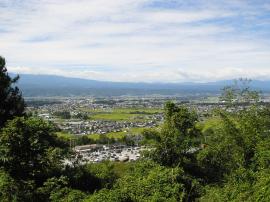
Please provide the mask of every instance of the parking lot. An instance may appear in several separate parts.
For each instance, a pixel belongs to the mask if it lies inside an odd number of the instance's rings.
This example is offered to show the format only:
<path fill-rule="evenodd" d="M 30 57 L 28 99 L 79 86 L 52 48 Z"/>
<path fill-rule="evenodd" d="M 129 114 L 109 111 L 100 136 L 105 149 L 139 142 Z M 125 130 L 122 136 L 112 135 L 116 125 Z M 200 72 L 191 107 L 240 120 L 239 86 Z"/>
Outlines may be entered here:
<path fill-rule="evenodd" d="M 136 146 L 116 145 L 109 145 L 111 146 L 103 145 L 94 144 L 90 145 L 78 146 L 74 148 L 75 151 L 82 156 L 82 160 L 85 162 L 100 162 L 105 160 L 114 161 L 119 161 L 123 162 L 130 161 L 134 161 L 138 160 L 141 156 L 141 151 L 148 149 L 144 146 L 140 147 L 141 146 Z"/>

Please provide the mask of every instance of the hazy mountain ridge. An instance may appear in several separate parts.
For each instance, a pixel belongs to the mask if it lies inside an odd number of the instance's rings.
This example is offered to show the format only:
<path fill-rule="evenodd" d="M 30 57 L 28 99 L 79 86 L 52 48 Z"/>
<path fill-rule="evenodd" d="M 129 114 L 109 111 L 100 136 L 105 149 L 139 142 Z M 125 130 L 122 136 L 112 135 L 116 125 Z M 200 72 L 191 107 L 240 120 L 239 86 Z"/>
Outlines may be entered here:
<path fill-rule="evenodd" d="M 114 82 L 91 80 L 77 78 L 73 78 L 51 75 L 40 75 L 24 74 L 20 74 L 20 78 L 18 85 L 21 89 L 25 96 L 58 96 L 95 95 L 109 96 L 128 95 L 145 95 L 150 94 L 173 95 L 183 93 L 218 93 L 224 86 L 232 84 L 234 80 L 227 80 L 214 82 L 200 83 L 187 82 L 185 83 L 144 83 L 118 82 Z M 250 84 L 254 88 L 266 92 L 270 92 L 270 81 L 263 81 L 255 80 Z M 11 76 L 15 76 L 15 74 L 10 74 Z"/>

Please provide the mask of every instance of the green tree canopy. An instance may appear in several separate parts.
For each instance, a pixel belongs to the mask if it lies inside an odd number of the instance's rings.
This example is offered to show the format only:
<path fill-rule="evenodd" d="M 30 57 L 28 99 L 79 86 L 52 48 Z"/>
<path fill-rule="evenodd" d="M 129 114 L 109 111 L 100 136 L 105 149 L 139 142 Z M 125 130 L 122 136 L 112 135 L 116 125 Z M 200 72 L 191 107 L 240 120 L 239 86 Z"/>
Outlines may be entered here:
<path fill-rule="evenodd" d="M 62 142 L 60 142 L 56 135 L 53 133 L 54 129 L 50 124 L 40 119 L 32 118 L 18 117 L 8 122 L 6 126 L 2 131 L 0 138 L 0 164 L 10 175 L 16 179 L 38 179 L 43 176 L 47 174 L 53 168 L 57 167 L 60 163 L 62 156 L 60 147 L 64 146 Z"/>
<path fill-rule="evenodd" d="M 168 168 L 159 165 L 150 161 L 143 161 L 135 164 L 128 170 L 127 174 L 118 180 L 117 181 L 112 189 L 104 189 L 94 194 L 84 201 L 94 202 L 103 201 L 169 201 L 183 201 L 188 194 L 185 190 L 184 186 L 181 182 L 183 175 L 183 171 L 179 168 Z"/>
<path fill-rule="evenodd" d="M 190 111 L 184 106 L 178 106 L 172 102 L 168 102 L 165 106 L 165 121 L 160 133 L 160 137 L 156 138 L 157 142 L 156 147 L 153 154 L 153 159 L 163 165 L 168 166 L 183 166 L 187 164 L 191 160 L 193 156 L 193 152 L 200 146 L 200 131 L 196 128 L 197 116 L 194 112 Z"/>
<path fill-rule="evenodd" d="M 7 120 L 9 120 L 15 117 L 16 116 L 21 116 L 24 114 L 25 104 L 20 91 L 18 87 L 13 85 L 18 81 L 19 77 L 19 76 L 14 77 L 16 78 L 11 78 L 7 72 L 6 63 L 4 58 L 0 56 L 0 128 L 3 127 Z"/>

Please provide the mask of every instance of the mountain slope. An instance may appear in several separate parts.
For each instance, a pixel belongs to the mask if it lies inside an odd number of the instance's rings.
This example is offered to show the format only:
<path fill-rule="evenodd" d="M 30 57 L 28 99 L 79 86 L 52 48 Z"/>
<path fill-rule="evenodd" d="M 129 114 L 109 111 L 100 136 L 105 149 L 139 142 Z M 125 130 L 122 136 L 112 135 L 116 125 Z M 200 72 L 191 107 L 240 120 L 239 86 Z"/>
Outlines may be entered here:
<path fill-rule="evenodd" d="M 108 96 L 131 95 L 147 95 L 152 94 L 169 95 L 173 95 L 187 93 L 218 93 L 224 86 L 232 84 L 234 82 L 231 80 L 214 82 L 202 83 L 139 83 L 117 82 L 111 82 L 91 80 L 50 75 L 41 75 L 21 74 L 18 84 L 25 96 L 76 96 L 83 95 Z M 251 85 L 256 89 L 264 91 L 270 91 L 270 81 L 262 81 L 254 80 Z M 15 74 L 11 74 L 11 76 L 15 76 Z"/>

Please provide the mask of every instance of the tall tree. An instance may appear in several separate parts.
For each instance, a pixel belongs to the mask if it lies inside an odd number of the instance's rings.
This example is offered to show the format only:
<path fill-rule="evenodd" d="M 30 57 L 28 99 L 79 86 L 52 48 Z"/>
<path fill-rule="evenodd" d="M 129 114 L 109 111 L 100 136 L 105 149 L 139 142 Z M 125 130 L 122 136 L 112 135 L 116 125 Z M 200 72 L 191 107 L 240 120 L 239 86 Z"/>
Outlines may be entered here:
<path fill-rule="evenodd" d="M 14 77 L 16 78 L 11 78 L 7 72 L 6 63 L 4 58 L 0 56 L 0 128 L 2 128 L 6 122 L 6 121 L 11 119 L 15 117 L 16 116 L 21 116 L 24 114 L 25 106 L 24 100 L 18 87 L 13 85 L 18 81 L 19 77 L 19 76 Z"/>
<path fill-rule="evenodd" d="M 193 153 L 199 148 L 200 144 L 200 131 L 196 127 L 197 119 L 197 115 L 193 112 L 189 111 L 186 107 L 182 106 L 178 106 L 172 102 L 168 102 L 165 106 L 165 121 L 161 130 L 160 136 L 157 140 L 156 148 L 153 153 L 153 159 L 162 165 L 169 166 L 187 166 L 194 157 Z"/>
<path fill-rule="evenodd" d="M 25 117 L 19 117 L 7 122 L 0 135 L 0 166 L 14 178 L 17 179 L 27 180 L 29 179 L 38 180 L 45 177 L 50 174 L 53 170 L 57 170 L 62 164 L 61 160 L 64 158 L 64 151 L 60 148 L 64 148 L 66 145 L 58 139 L 54 132 L 52 125 L 40 119 L 36 119 L 32 117 L 29 118 Z"/>

